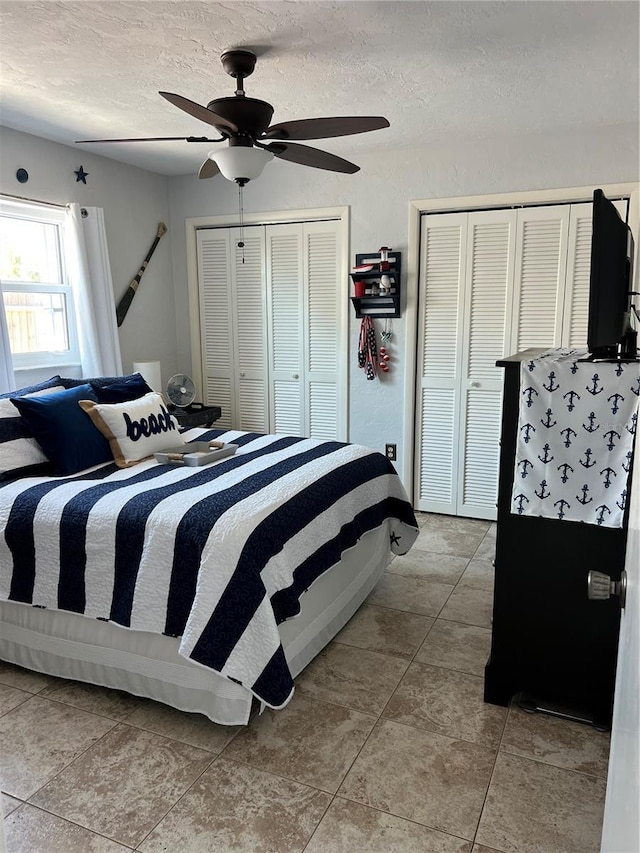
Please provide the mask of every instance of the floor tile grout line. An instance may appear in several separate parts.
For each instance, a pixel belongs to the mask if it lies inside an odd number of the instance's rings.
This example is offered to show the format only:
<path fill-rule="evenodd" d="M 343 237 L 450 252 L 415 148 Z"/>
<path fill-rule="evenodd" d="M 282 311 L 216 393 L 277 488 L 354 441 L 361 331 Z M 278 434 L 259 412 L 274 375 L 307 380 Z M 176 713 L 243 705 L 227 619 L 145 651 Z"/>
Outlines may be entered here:
<path fill-rule="evenodd" d="M 592 773 L 572 767 L 568 767 L 562 766 L 532 755 L 525 755 L 521 753 L 511 751 L 503 745 L 504 737 L 506 730 L 506 726 L 502 736 L 499 751 L 502 755 L 508 755 L 528 761 L 532 761 L 547 766 L 571 773 L 575 773 L 592 778 L 606 781 L 607 777 L 607 771 L 604 774 Z M 516 709 L 523 713 L 527 713 L 520 709 L 515 700 L 512 700 L 508 707 L 507 724 L 512 712 Z M 575 721 L 574 725 L 583 725 L 587 728 L 593 728 Z M 540 716 L 543 712 L 536 712 L 533 716 Z"/>
<path fill-rule="evenodd" d="M 441 618 L 445 621 L 454 622 L 457 624 L 467 625 L 471 627 L 487 628 L 486 624 L 482 625 L 475 623 L 464 622 L 446 617 L 441 617 L 441 613 L 447 602 L 443 606 L 437 615 L 429 615 L 406 610 L 401 610 L 384 605 L 376 604 L 368 604 L 366 600 L 361 606 L 374 607 L 402 614 L 409 614 L 435 620 Z M 474 589 L 480 592 L 490 592 L 487 590 L 478 589 L 464 586 L 465 589 Z M 342 640 L 339 641 L 346 645 L 354 645 Z M 457 585 L 451 593 L 456 590 Z"/>
<path fill-rule="evenodd" d="M 343 775 L 334 793 L 294 778 L 291 776 L 284 775 L 271 770 L 266 770 L 248 761 L 240 759 L 234 756 L 226 756 L 227 760 L 233 761 L 273 775 L 323 792 L 335 797 L 344 781 L 371 735 L 375 729 L 381 718 L 380 714 L 367 713 L 360 711 L 355 712 L 374 719 L 372 727 L 362 744 L 358 749 L 356 755 Z M 345 710 L 345 706 L 323 700 L 318 700 L 319 701 Z"/>
<path fill-rule="evenodd" d="M 223 758 L 226 761 L 243 766 L 288 782 L 291 782 L 301 786 L 324 794 L 330 797 L 336 797 L 337 791 L 333 792 L 317 786 L 308 782 L 303 782 L 290 776 L 285 775 L 284 773 L 258 766 L 245 759 L 234 756 L 221 754 L 216 756 L 216 760 Z"/>
<path fill-rule="evenodd" d="M 498 742 L 491 772 L 482 805 L 479 814 L 472 842 L 472 848 L 477 843 L 481 843 L 476 841 L 478 832 L 487 801 L 488 795 L 495 772 L 499 756 L 500 756 L 500 750 L 504 737 L 509 715 L 510 705 L 509 705 L 503 721 L 502 731 Z"/>
<path fill-rule="evenodd" d="M 450 672 L 482 680 L 484 680 L 484 675 L 479 675 L 476 673 L 471 673 L 466 671 L 444 666 L 441 664 L 435 664 L 427 661 L 415 659 L 413 659 L 409 663 L 415 663 L 422 666 L 431 667 L 435 669 L 442 670 L 446 672 Z M 494 704 L 492 703 L 484 703 L 487 704 Z"/>
<path fill-rule="evenodd" d="M 29 796 L 25 802 L 34 807 L 43 808 L 32 802 L 32 798 L 42 791 L 45 787 L 58 778 L 58 776 L 69 768 L 74 764 L 92 748 L 109 735 L 116 728 L 117 724 L 102 735 L 85 749 L 80 752 L 76 757 L 58 771 L 34 792 Z M 62 816 L 48 809 L 41 809 L 65 820 L 67 819 Z M 84 830 L 89 828 L 79 824 Z"/>
<path fill-rule="evenodd" d="M 308 688 L 302 688 L 301 695 L 309 696 L 314 701 L 318 701 L 344 709 L 356 712 L 368 716 L 376 716 L 376 711 L 368 711 L 345 704 L 338 701 L 329 699 L 322 697 L 314 696 Z M 402 673 L 392 690 L 388 700 L 385 701 L 383 708 L 378 714 L 382 714 L 390 699 L 398 688 L 407 672 L 409 667 L 413 661 L 407 659 L 395 658 L 387 655 L 393 660 L 402 661 L 406 664 Z"/>
<path fill-rule="evenodd" d="M 118 844 L 126 850 L 136 852 L 134 848 L 103 833 L 88 827 L 76 821 L 61 815 L 47 808 L 28 801 L 22 801 L 21 806 L 28 806 L 28 807 L 52 816 L 64 822 L 111 842 Z M 20 806 L 10 813 L 14 814 Z"/>
<path fill-rule="evenodd" d="M 412 615 L 422 616 L 428 618 L 436 619 L 446 604 L 450 597 L 456 587 L 447 583 L 447 586 L 453 586 L 445 601 L 439 609 L 437 614 L 429 613 L 420 613 L 406 609 L 395 608 L 387 605 L 363 602 L 366 606 L 373 607 L 380 607 L 384 609 L 399 613 L 409 613 Z"/>
<path fill-rule="evenodd" d="M 381 716 L 377 722 L 389 722 L 411 730 L 446 738 L 452 741 L 458 741 L 480 747 L 490 752 L 498 753 L 498 746 L 489 746 L 485 743 L 470 740 L 466 737 L 419 727 L 404 721 Z"/>
<path fill-rule="evenodd" d="M 4 718 L 4 717 L 23 705 L 27 702 L 37 694 L 27 694 L 26 698 L 22 699 L 18 704 L 8 709 L 0 714 L 0 719 Z"/>
<path fill-rule="evenodd" d="M 58 777 L 61 773 L 72 765 L 77 761 L 89 750 L 96 745 L 116 728 L 118 724 L 116 721 L 110 720 L 115 723 L 112 727 L 97 739 L 86 747 L 71 760 L 50 777 L 47 781 L 40 786 L 23 801 L 27 802 L 31 805 L 36 805 L 31 802 L 31 798 L 35 796 L 45 787 Z M 102 718 L 106 720 L 111 718 Z M 45 699 L 48 697 L 40 697 Z M 7 790 L 5 793 L 9 793 L 11 795 Z"/>
<path fill-rule="evenodd" d="M 42 791 L 46 786 L 50 784 L 61 774 L 70 768 L 90 750 L 106 737 L 114 732 L 117 727 L 121 725 L 128 725 L 129 728 L 138 728 L 117 720 L 116 724 L 99 738 L 92 744 L 84 750 L 69 763 L 62 768 L 49 779 L 33 793 L 30 796 L 25 802 L 32 806 L 40 808 L 44 811 L 46 811 L 64 820 L 69 820 L 65 817 L 48 809 L 45 809 L 32 802 L 32 798 Z M 184 744 L 182 741 L 178 741 L 174 738 L 167 737 L 163 735 L 158 735 L 158 733 L 148 730 L 138 729 L 141 731 L 145 731 L 150 734 L 158 736 L 174 742 Z M 211 760 L 199 775 L 198 780 L 202 774 L 208 769 L 218 756 L 215 754 L 211 754 Z M 78 823 L 82 828 L 95 833 L 96 830 Z M 174 803 L 161 819 L 163 819 L 173 807 Z M 145 840 L 149 833 L 147 833 L 142 841 L 138 842 L 137 846 Z M 109 839 L 117 842 L 116 843 L 122 844 L 124 843 L 115 839 Z M 204 752 L 208 751 L 198 747 L 192 747 L 199 749 Z M 188 746 L 194 746 L 190 744 L 185 744 Z M 109 838 L 107 835 L 103 837 Z M 47 698 L 46 696 L 41 698 Z M 57 704 L 63 704 L 62 702 Z M 111 719 L 110 717 L 105 719 Z M 129 849 L 135 849 L 134 847 Z M 182 796 L 186 793 L 185 791 Z"/>
<path fill-rule="evenodd" d="M 495 749 L 495 753 L 491 772 L 481 807 L 479 812 L 475 829 L 470 844 L 471 850 L 476 843 L 476 839 L 485 805 L 498 758 L 508 718 L 508 708 L 503 721 L 502 729 L 499 741 Z M 472 561 L 482 546 L 491 528 L 488 527 L 467 565 L 465 572 Z M 460 587 L 464 572 L 463 572 L 447 600 L 449 600 L 456 590 Z M 456 621 L 454 620 L 442 620 L 445 621 Z M 459 624 L 468 624 L 466 623 L 456 623 Z M 476 626 L 480 628 L 485 626 Z M 420 661 L 415 662 L 420 663 Z"/>
<path fill-rule="evenodd" d="M 108 720 L 114 723 L 114 727 L 110 731 L 117 726 L 121 724 L 125 724 L 130 727 L 153 734 L 169 740 L 209 752 L 214 756 L 218 754 L 205 747 L 186 741 L 174 736 L 161 733 L 153 729 L 136 723 L 130 722 L 130 717 L 144 705 L 138 707 L 133 709 L 123 718 L 115 718 L 103 713 L 92 711 L 64 700 L 47 695 L 40 698 L 54 702 L 59 705 L 61 705 L 104 719 Z M 103 689 L 101 685 L 90 685 L 99 689 Z M 165 707 L 163 703 L 158 700 L 149 700 L 152 701 L 157 701 L 157 703 Z M 127 694 L 135 698 L 146 698 L 144 697 L 138 697 L 133 694 Z M 213 725 L 223 725 L 210 720 Z M 240 732 L 236 732 L 231 736 L 231 740 L 235 736 Z M 32 694 L 32 696 L 39 696 L 39 694 Z M 232 726 L 239 725 L 243 724 L 233 724 Z M 107 690 L 112 688 L 103 688 Z M 16 708 L 21 707 L 18 704 Z M 189 712 L 181 712 L 184 713 L 191 713 Z"/>
<path fill-rule="evenodd" d="M 311 843 L 313 838 L 336 798 L 338 794 L 332 794 L 329 802 L 322 815 L 318 821 L 311 834 L 305 843 L 303 848 L 301 849 L 300 853 L 305 853 Z"/>
<path fill-rule="evenodd" d="M 466 843 L 473 845 L 471 840 L 460 835 L 443 830 L 431 824 L 423 823 L 415 819 L 385 810 L 369 803 L 364 803 L 358 800 L 352 799 L 344 794 L 340 794 L 339 791 L 332 797 L 332 804 L 336 800 L 340 800 L 357 805 L 376 812 L 382 815 L 393 817 L 419 827 L 425 828 L 431 830 L 447 837 L 457 839 Z M 300 853 L 305 853 L 311 838 L 302 852 Z M 320 822 L 314 831 L 315 833 L 319 827 Z M 496 851 L 496 853 L 501 853 L 501 851 Z"/>
<path fill-rule="evenodd" d="M 57 698 L 53 695 L 40 696 L 40 694 L 34 694 L 34 696 L 38 696 L 43 699 L 54 702 L 57 704 L 73 708 L 82 712 L 111 721 L 117 724 L 124 722 L 137 708 L 128 713 L 126 717 L 121 718 L 117 718 L 110 716 L 107 714 L 87 709 L 62 699 Z M 90 685 L 99 689 L 102 685 Z M 83 683 L 81 682 L 71 682 L 74 683 Z M 104 688 L 110 690 L 111 688 Z M 135 694 L 128 694 L 132 696 Z"/>
<path fill-rule="evenodd" d="M 344 640 L 339 640 L 340 644 L 364 651 L 371 651 L 376 652 L 379 654 L 383 654 L 396 660 L 404 660 L 409 662 L 414 659 L 405 655 L 388 652 L 381 652 L 377 649 L 372 649 L 354 645 L 353 643 L 349 643 Z M 429 632 L 433 626 L 431 625 L 424 638 L 425 640 Z M 425 617 L 427 618 L 431 618 L 435 621 L 435 617 Z M 417 653 L 417 649 L 415 653 Z"/>
<path fill-rule="evenodd" d="M 193 781 L 188 787 L 166 811 L 159 819 L 149 831 L 145 834 L 143 838 L 136 843 L 135 850 L 138 850 L 146 841 L 159 825 L 178 804 L 202 777 L 212 766 L 219 757 L 219 753 L 218 755 L 213 755 L 211 760 L 197 777 Z"/>

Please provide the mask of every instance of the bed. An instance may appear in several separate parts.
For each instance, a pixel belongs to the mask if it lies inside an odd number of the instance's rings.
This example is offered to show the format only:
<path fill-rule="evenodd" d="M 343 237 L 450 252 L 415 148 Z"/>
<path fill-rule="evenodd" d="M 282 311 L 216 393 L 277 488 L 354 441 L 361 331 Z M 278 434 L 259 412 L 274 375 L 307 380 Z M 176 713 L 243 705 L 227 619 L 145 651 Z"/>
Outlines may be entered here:
<path fill-rule="evenodd" d="M 234 455 L 197 468 L 145 458 L 126 468 L 109 461 L 64 476 L 22 476 L 0 486 L 0 659 L 37 671 L 123 690 L 231 725 L 248 723 L 253 701 L 272 708 L 283 708 L 292 697 L 295 677 L 344 626 L 373 588 L 393 554 L 407 553 L 417 535 L 416 519 L 395 471 L 384 455 L 357 445 L 278 435 L 195 429 L 182 434 L 181 441 L 213 440 L 238 446 Z"/>

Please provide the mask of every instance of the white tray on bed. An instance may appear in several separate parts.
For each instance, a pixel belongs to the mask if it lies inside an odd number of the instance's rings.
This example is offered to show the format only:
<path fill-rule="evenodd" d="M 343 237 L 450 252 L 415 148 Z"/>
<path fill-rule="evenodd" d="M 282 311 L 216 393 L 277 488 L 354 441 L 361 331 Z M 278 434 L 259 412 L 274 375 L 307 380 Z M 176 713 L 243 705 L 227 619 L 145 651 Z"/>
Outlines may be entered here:
<path fill-rule="evenodd" d="M 153 454 L 157 462 L 191 466 L 199 466 L 209 464 L 235 454 L 238 444 L 226 444 L 221 447 L 210 447 L 209 442 L 191 442 L 159 452 Z"/>

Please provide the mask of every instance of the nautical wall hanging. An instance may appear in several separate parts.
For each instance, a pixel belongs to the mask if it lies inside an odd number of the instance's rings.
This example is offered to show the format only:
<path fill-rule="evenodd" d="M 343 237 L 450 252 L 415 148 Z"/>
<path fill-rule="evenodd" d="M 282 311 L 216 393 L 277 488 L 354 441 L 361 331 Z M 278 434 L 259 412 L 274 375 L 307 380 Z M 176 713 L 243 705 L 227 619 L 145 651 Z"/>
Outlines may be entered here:
<path fill-rule="evenodd" d="M 136 292 L 141 279 L 156 248 L 162 236 L 166 233 L 167 229 L 166 225 L 161 221 L 158 226 L 156 236 L 144 261 L 138 272 L 129 285 L 127 290 L 120 300 L 116 309 L 117 325 L 120 327 L 129 309 Z"/>
<path fill-rule="evenodd" d="M 628 495 L 628 479 L 631 468 L 640 394 L 640 363 L 579 361 L 588 353 L 575 350 L 553 349 L 532 360 L 522 362 L 518 432 L 511 512 L 515 514 L 553 518 L 621 528 Z"/>
<path fill-rule="evenodd" d="M 377 375 L 378 356 L 374 324 L 371 316 L 364 316 L 361 321 L 358 354 L 358 365 L 365 370 L 366 380 L 374 380 Z"/>

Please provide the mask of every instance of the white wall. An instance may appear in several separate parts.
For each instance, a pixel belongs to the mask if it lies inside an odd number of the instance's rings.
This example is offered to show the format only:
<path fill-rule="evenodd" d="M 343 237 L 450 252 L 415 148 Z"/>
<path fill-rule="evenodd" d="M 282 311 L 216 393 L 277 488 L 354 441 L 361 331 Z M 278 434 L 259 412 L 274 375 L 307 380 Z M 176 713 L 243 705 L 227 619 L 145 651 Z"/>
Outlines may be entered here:
<path fill-rule="evenodd" d="M 156 234 L 158 223 L 163 220 L 169 227 L 168 178 L 80 150 L 6 128 L 0 126 L 0 193 L 22 196 L 61 205 L 71 202 L 103 208 L 116 303 L 140 267 Z M 174 314 L 174 291 L 170 241 L 167 234 L 160 242 L 146 271 L 131 307 L 119 331 L 124 371 L 129 372 L 134 361 L 161 360 L 164 381 L 177 370 L 176 329 Z M 14 175 L 19 167 L 26 168 L 30 177 L 28 183 L 20 184 Z M 88 174 L 87 183 L 77 182 L 75 172 L 82 165 Z"/>
<path fill-rule="evenodd" d="M 248 184 L 243 195 L 245 212 L 253 212 L 350 205 L 350 257 L 353 264 L 355 253 L 368 252 L 386 245 L 403 252 L 403 267 L 407 268 L 408 202 L 413 199 L 440 198 L 633 181 L 639 178 L 638 125 L 624 125 L 580 133 L 559 132 L 553 135 L 470 140 L 443 147 L 392 151 L 355 157 L 362 170 L 354 175 L 340 175 L 280 161 L 269 163 L 260 179 Z M 385 442 L 397 442 L 399 451 L 397 470 L 402 471 L 404 453 L 412 450 L 401 447 L 405 420 L 413 417 L 413 394 L 405 397 L 402 374 L 406 324 L 416 320 L 403 312 L 403 318 L 392 321 L 392 370 L 371 383 L 355 365 L 359 323 L 350 308 L 350 440 L 383 450 Z M 229 214 L 231 224 L 237 223 L 238 209 L 237 187 L 219 177 L 201 181 L 192 176 L 170 180 L 171 237 L 176 291 L 177 346 L 180 370 L 190 372 L 190 355 L 185 234 L 185 219 L 195 216 Z M 349 270 L 345 270 L 344 284 L 345 300 L 350 294 Z"/>

